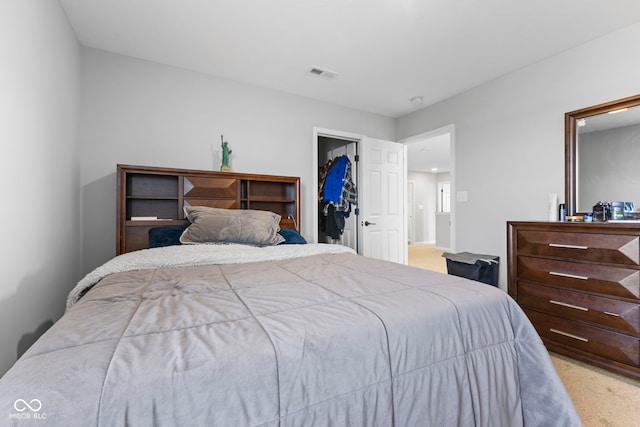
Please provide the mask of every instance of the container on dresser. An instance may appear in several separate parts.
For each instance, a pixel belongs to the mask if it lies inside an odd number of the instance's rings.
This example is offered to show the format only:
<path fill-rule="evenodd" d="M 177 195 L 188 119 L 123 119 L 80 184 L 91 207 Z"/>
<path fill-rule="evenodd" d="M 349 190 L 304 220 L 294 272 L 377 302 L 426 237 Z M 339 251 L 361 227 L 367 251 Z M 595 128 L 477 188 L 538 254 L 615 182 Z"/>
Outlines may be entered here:
<path fill-rule="evenodd" d="M 177 226 L 187 226 L 190 222 L 184 217 L 183 205 L 195 205 L 231 209 L 251 209 L 272 211 L 278 213 L 281 217 L 280 227 L 299 230 L 300 224 L 300 181 L 298 177 L 238 173 L 123 165 L 117 165 L 117 255 L 148 247 L 148 236 L 150 228 Z"/>
<path fill-rule="evenodd" d="M 540 335 L 548 349 L 636 379 L 640 379 L 640 223 L 578 223 L 556 222 L 523 222 L 509 221 L 507 225 L 508 292 L 524 310 Z"/>

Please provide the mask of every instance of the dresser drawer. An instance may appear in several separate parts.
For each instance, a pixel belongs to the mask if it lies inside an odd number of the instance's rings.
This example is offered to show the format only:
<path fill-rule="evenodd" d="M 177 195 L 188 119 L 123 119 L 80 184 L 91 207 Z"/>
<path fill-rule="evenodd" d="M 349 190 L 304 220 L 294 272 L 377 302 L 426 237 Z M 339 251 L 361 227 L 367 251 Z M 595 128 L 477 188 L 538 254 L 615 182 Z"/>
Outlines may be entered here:
<path fill-rule="evenodd" d="M 524 309 L 525 312 L 542 338 L 546 342 L 557 343 L 574 348 L 612 360 L 636 367 L 640 367 L 640 339 L 614 332 L 568 320 L 558 317 L 540 313 L 532 310 Z"/>
<path fill-rule="evenodd" d="M 640 304 L 608 298 L 600 297 L 584 293 L 533 284 L 526 282 L 520 282 L 518 292 L 518 302 L 521 306 L 579 321 L 589 322 L 609 328 L 612 328 L 624 333 L 640 337 Z"/>
<path fill-rule="evenodd" d="M 640 265 L 640 236 L 617 234 L 580 233 L 548 231 L 519 230 L 517 234 L 517 248 L 518 254 L 548 256 L 553 257 L 631 265 Z"/>
<path fill-rule="evenodd" d="M 640 270 L 630 268 L 606 266 L 594 264 L 521 256 L 517 256 L 518 279 L 530 281 L 603 294 L 631 299 L 640 300 Z"/>

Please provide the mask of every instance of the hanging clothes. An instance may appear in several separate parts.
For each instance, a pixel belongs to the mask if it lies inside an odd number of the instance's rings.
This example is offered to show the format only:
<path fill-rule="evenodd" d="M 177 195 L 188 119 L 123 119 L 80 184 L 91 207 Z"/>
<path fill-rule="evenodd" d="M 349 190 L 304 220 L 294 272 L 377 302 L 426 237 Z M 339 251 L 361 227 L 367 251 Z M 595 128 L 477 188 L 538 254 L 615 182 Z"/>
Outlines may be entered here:
<path fill-rule="evenodd" d="M 331 202 L 338 203 L 340 200 L 344 179 L 346 174 L 347 166 L 351 162 L 345 154 L 344 155 L 337 158 L 332 164 L 325 177 L 324 192 L 324 202 Z"/>
<path fill-rule="evenodd" d="M 357 190 L 354 181 L 353 183 L 351 162 L 348 161 L 342 185 L 339 202 L 336 206 L 336 210 L 344 212 L 349 212 L 351 208 L 351 205 L 357 205 Z"/>
<path fill-rule="evenodd" d="M 327 212 L 325 216 L 325 234 L 333 239 L 339 239 L 342 234 L 344 230 L 345 222 L 345 217 L 343 213 L 336 211 L 334 205 L 329 204 L 327 207 Z"/>
<path fill-rule="evenodd" d="M 352 177 L 351 162 L 347 155 L 343 155 L 328 162 L 320 169 L 319 176 L 319 187 L 318 198 L 322 207 L 321 211 L 324 217 L 324 223 L 322 228 L 328 236 L 334 239 L 339 239 L 343 232 L 345 224 L 345 218 L 349 217 L 351 210 L 351 206 L 357 204 L 357 189 Z"/>

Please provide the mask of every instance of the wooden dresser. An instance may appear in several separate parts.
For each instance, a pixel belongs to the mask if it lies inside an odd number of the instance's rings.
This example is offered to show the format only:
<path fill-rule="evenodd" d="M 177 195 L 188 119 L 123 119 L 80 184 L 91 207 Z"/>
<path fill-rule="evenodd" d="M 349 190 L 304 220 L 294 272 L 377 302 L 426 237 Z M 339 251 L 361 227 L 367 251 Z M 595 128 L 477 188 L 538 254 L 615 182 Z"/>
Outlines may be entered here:
<path fill-rule="evenodd" d="M 185 217 L 183 210 L 184 205 L 197 205 L 228 209 L 248 209 L 272 211 L 281 216 L 280 227 L 300 230 L 300 177 L 278 176 L 196 170 L 123 165 L 117 165 L 117 255 L 148 247 L 149 242 L 148 237 L 149 229 L 157 227 L 186 226 L 190 223 Z"/>
<path fill-rule="evenodd" d="M 549 350 L 581 360 L 629 377 L 640 380 L 640 224 L 626 223 L 511 222 L 507 222 L 508 292 L 524 310 Z"/>

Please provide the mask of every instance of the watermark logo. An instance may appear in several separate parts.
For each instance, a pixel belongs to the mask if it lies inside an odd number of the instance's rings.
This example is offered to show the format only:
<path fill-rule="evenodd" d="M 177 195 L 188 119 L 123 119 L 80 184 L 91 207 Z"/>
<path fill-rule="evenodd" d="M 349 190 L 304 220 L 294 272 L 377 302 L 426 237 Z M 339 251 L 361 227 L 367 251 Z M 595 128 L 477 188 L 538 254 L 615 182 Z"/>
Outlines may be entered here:
<path fill-rule="evenodd" d="M 28 401 L 20 398 L 15 401 L 13 407 L 18 412 L 9 414 L 9 419 L 32 419 L 36 420 L 41 419 L 46 419 L 46 413 L 42 412 L 43 407 L 42 402 L 38 399 L 32 399 Z"/>
<path fill-rule="evenodd" d="M 32 412 L 39 412 L 42 408 L 42 402 L 38 399 L 32 399 L 29 403 L 23 399 L 17 399 L 14 403 L 14 408 L 19 412 L 23 412 L 29 410 Z"/>

